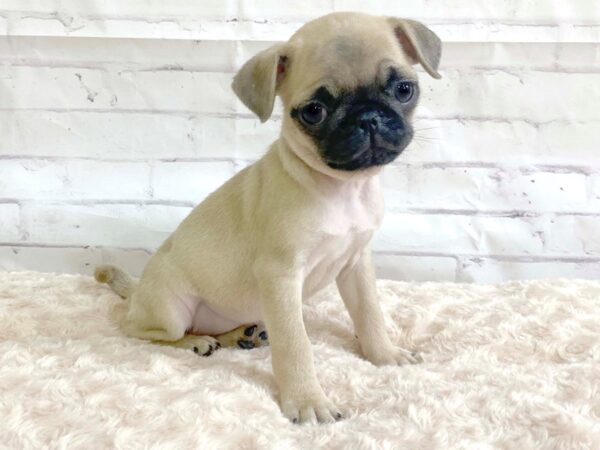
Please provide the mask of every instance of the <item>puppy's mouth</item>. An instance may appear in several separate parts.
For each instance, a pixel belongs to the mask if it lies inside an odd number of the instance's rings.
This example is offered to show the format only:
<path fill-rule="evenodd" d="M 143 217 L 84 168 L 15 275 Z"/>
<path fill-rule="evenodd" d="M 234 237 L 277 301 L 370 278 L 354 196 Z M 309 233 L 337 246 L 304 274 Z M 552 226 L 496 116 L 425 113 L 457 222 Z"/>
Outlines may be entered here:
<path fill-rule="evenodd" d="M 341 170 L 351 171 L 363 169 L 374 166 L 385 165 L 392 162 L 394 160 L 402 153 L 402 150 L 390 149 L 379 147 L 369 147 L 368 148 L 348 161 L 343 161 L 325 160 L 328 166 L 334 169 Z"/>
<path fill-rule="evenodd" d="M 364 169 L 375 166 L 380 166 L 388 164 L 394 161 L 405 149 L 412 139 L 412 131 L 404 134 L 400 142 L 389 143 L 377 134 L 370 134 L 369 139 L 356 146 L 348 146 L 347 151 L 336 151 L 335 156 L 328 152 L 323 153 L 322 157 L 325 163 L 330 167 L 337 170 L 354 171 Z"/>

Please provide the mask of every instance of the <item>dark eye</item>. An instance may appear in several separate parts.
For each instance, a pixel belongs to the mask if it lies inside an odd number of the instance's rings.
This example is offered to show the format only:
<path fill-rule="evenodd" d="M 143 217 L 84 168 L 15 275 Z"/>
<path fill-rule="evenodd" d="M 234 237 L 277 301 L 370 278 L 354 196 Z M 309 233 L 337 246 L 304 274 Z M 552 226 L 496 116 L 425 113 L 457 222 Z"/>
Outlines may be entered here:
<path fill-rule="evenodd" d="M 395 95 L 396 99 L 402 103 L 406 103 L 411 100 L 414 94 L 414 88 L 413 83 L 404 81 L 398 83 L 395 88 Z"/>
<path fill-rule="evenodd" d="M 300 114 L 301 118 L 306 124 L 311 125 L 316 125 L 324 121 L 327 115 L 327 112 L 325 108 L 321 103 L 317 102 L 311 102 L 304 106 L 301 110 Z"/>

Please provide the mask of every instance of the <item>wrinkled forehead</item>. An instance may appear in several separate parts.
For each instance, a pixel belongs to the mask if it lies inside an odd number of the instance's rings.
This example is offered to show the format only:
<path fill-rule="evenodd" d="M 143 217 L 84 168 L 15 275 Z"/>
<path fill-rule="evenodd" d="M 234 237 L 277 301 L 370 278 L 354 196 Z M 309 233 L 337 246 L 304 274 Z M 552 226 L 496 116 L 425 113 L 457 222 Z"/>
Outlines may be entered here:
<path fill-rule="evenodd" d="M 351 91 L 361 86 L 371 85 L 375 82 L 384 82 L 384 78 L 389 74 L 390 67 L 400 68 L 404 75 L 414 78 L 414 72 L 400 46 L 396 40 L 392 30 L 387 28 L 385 23 L 378 23 L 379 27 L 365 27 L 365 24 L 358 23 L 354 26 L 341 29 L 301 30 L 290 42 L 294 48 L 294 54 L 291 64 L 289 83 L 291 89 L 289 101 L 293 102 L 322 86 L 326 86 L 333 94 L 343 91 Z"/>

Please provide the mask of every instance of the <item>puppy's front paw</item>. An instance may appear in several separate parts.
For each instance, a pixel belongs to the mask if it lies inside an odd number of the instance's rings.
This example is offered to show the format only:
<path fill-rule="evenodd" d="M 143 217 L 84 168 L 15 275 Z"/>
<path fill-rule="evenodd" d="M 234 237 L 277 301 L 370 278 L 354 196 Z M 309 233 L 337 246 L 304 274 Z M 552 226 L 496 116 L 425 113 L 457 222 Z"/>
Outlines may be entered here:
<path fill-rule="evenodd" d="M 343 419 L 342 413 L 323 395 L 303 396 L 296 395 L 294 396 L 282 396 L 281 407 L 283 414 L 293 423 L 330 423 Z"/>
<path fill-rule="evenodd" d="M 223 347 L 238 347 L 244 349 L 251 349 L 264 346 L 269 345 L 267 333 L 263 324 L 253 324 L 251 325 L 244 325 L 237 328 L 226 333 L 221 334 L 215 337 Z"/>
<path fill-rule="evenodd" d="M 376 366 L 391 365 L 396 365 L 415 364 L 423 362 L 422 357 L 416 352 L 412 352 L 399 347 L 391 347 L 387 348 L 382 348 L 367 352 L 363 351 L 364 357 Z"/>

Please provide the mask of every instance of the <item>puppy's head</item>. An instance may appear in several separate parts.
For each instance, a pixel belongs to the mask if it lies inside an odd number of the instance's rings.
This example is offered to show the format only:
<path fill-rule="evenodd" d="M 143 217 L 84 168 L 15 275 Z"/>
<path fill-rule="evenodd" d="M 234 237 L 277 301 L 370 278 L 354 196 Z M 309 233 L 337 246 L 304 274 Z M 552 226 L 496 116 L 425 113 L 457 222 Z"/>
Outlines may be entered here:
<path fill-rule="evenodd" d="M 264 122 L 269 118 L 272 112 L 276 95 L 281 97 L 284 108 L 282 138 L 290 143 L 290 148 L 312 167 L 319 170 L 352 172 L 382 166 L 394 160 L 411 141 L 413 134 L 411 119 L 419 97 L 419 85 L 413 65 L 420 64 L 432 77 L 439 78 L 437 70 L 441 55 L 441 42 L 435 34 L 421 23 L 405 19 L 377 17 L 358 13 L 334 13 L 308 23 L 295 33 L 288 42 L 275 45 L 255 56 L 244 65 L 234 79 L 232 87 L 239 98 Z"/>

